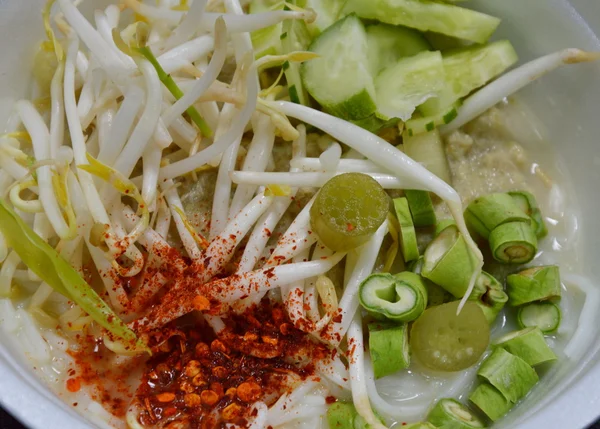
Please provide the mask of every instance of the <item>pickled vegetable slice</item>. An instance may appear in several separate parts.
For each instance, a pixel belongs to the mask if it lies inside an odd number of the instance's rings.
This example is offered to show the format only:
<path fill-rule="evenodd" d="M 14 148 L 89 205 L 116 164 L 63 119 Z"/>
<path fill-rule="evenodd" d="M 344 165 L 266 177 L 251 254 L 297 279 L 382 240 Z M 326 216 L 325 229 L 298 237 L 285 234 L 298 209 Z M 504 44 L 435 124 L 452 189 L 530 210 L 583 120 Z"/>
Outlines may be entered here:
<path fill-rule="evenodd" d="M 386 219 L 390 209 L 390 199 L 382 187 L 370 176 L 360 173 L 346 173 L 334 177 L 321 188 L 310 211 L 312 229 L 326 246 L 335 251 L 348 251 L 365 243 Z"/>
<path fill-rule="evenodd" d="M 413 325 L 411 330 L 410 343 L 412 354 L 425 366 L 433 370 L 450 372 L 462 370 L 471 366 L 477 362 L 488 346 L 490 335 L 489 325 L 483 311 L 473 302 L 467 302 L 458 316 L 457 313 L 459 302 L 455 301 L 427 309 L 423 314 Z"/>

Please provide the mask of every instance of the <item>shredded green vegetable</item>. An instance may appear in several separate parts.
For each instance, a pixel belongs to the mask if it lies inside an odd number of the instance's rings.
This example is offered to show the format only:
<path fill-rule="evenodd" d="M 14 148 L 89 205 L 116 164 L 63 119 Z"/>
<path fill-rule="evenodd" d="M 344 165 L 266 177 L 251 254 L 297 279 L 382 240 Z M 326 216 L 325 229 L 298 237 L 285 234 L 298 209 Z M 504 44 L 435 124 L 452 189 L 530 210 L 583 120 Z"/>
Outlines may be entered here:
<path fill-rule="evenodd" d="M 4 201 L 0 199 L 0 229 L 8 243 L 19 256 L 26 266 L 56 291 L 76 303 L 95 321 L 124 343 L 127 349 L 141 352 L 149 350 L 145 344 L 138 338 L 84 280 L 77 271 L 48 244 L 28 226 L 21 219 Z"/>
<path fill-rule="evenodd" d="M 133 46 L 127 45 L 121 36 L 118 30 L 114 29 L 112 33 L 115 43 L 120 50 L 133 57 L 140 55 L 150 62 L 155 69 L 160 80 L 174 97 L 178 100 L 183 97 L 184 93 L 169 74 L 164 70 L 151 50 L 145 45 L 147 28 L 143 22 L 136 25 L 136 31 L 135 35 L 136 41 Z M 206 137 L 212 137 L 213 133 L 210 127 L 194 106 L 190 106 L 186 111 L 190 118 L 198 127 L 202 135 Z"/>

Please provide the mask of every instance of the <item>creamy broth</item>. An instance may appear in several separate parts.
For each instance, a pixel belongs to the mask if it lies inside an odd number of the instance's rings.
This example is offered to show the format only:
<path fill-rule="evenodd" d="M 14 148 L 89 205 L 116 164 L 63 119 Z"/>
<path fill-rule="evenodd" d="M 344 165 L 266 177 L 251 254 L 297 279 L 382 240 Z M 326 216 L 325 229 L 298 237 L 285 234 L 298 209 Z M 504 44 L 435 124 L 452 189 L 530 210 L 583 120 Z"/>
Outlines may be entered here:
<path fill-rule="evenodd" d="M 452 175 L 452 184 L 459 193 L 465 207 L 475 198 L 491 193 L 518 190 L 526 190 L 534 194 L 539 203 L 549 231 L 547 236 L 539 241 L 538 254 L 532 264 L 557 264 L 566 269 L 578 268 L 576 202 L 572 200 L 569 181 L 544 134 L 544 129 L 539 120 L 519 99 L 510 99 L 486 112 L 478 118 L 445 137 L 446 152 Z M 476 373 L 478 365 L 460 373 L 433 373 L 420 367 L 414 359 L 409 370 L 377 380 L 375 384 L 381 397 L 390 404 L 390 409 L 394 414 L 403 415 L 407 421 L 424 418 L 433 401 L 440 397 L 457 397 L 464 401 L 476 383 Z M 580 290 L 563 282 L 563 294 L 560 305 L 564 317 L 557 333 L 546 338 L 559 357 L 576 328 L 584 297 Z M 492 342 L 504 334 L 516 329 L 516 311 L 506 306 L 492 327 Z M 483 268 L 503 282 L 507 274 L 519 271 L 518 266 L 495 263 L 485 246 L 481 246 L 487 263 Z M 436 206 L 437 217 L 448 217 L 446 205 L 441 203 Z M 425 238 L 422 245 L 430 238 Z"/>

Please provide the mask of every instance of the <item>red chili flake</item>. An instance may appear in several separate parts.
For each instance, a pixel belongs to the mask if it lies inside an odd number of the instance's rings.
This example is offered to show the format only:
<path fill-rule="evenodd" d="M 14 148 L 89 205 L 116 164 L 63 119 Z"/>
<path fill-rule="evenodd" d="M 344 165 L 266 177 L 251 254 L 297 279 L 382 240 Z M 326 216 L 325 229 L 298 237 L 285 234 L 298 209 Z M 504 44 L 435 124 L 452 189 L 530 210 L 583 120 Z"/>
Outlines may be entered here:
<path fill-rule="evenodd" d="M 350 232 L 354 230 L 355 228 L 355 226 L 350 223 L 347 223 L 347 231 Z"/>
<path fill-rule="evenodd" d="M 336 402 L 336 398 L 333 396 L 327 396 L 326 399 L 326 403 L 329 405 L 334 404 L 332 403 Z"/>
<path fill-rule="evenodd" d="M 80 378 L 68 378 L 66 382 L 66 386 L 68 391 L 74 393 L 79 391 L 81 387 L 81 383 L 79 379 Z"/>

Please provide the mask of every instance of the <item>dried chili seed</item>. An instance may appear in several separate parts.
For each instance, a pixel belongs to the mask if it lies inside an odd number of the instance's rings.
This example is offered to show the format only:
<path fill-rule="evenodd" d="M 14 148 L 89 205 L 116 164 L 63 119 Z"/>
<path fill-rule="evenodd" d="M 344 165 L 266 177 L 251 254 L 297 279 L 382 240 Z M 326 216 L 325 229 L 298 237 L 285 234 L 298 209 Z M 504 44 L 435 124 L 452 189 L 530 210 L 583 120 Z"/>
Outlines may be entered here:
<path fill-rule="evenodd" d="M 223 342 L 217 339 L 211 343 L 211 350 L 214 352 L 220 352 L 225 354 L 229 352 L 228 348 L 227 348 Z"/>
<path fill-rule="evenodd" d="M 224 389 L 221 383 L 217 382 L 212 382 L 210 385 L 210 389 L 213 391 L 221 398 L 224 396 Z"/>
<path fill-rule="evenodd" d="M 169 392 L 166 392 L 156 395 L 156 399 L 160 402 L 165 403 L 172 402 L 175 398 L 176 397 L 174 393 Z"/>
<path fill-rule="evenodd" d="M 181 382 L 179 386 L 181 391 L 185 392 L 186 393 L 194 393 L 196 389 L 195 389 L 194 385 L 190 384 L 189 382 L 184 380 L 184 381 Z"/>
<path fill-rule="evenodd" d="M 284 323 L 280 325 L 279 329 L 280 333 L 284 335 L 288 335 L 290 334 L 292 329 L 290 324 L 288 323 Z"/>
<path fill-rule="evenodd" d="M 243 337 L 243 340 L 246 341 L 255 341 L 258 339 L 258 335 L 254 333 L 250 332 L 246 332 Z"/>
<path fill-rule="evenodd" d="M 196 407 L 200 406 L 202 402 L 201 397 L 200 395 L 193 393 L 189 394 L 184 395 L 184 401 L 187 407 Z"/>
<path fill-rule="evenodd" d="M 232 387 L 226 390 L 225 395 L 226 396 L 230 398 L 234 398 L 236 395 L 237 389 L 234 387 Z"/>
<path fill-rule="evenodd" d="M 185 375 L 191 378 L 196 376 L 197 375 L 201 372 L 201 367 L 200 362 L 195 360 L 190 360 L 187 364 L 185 368 Z"/>
<path fill-rule="evenodd" d="M 202 404 L 208 406 L 212 406 L 216 404 L 219 400 L 219 395 L 215 392 L 211 390 L 206 390 L 201 393 L 200 397 L 201 397 Z"/>
<path fill-rule="evenodd" d="M 228 374 L 228 370 L 224 367 L 222 366 L 218 366 L 213 368 L 212 369 L 212 374 L 216 377 L 220 379 L 224 379 L 226 378 Z"/>
<path fill-rule="evenodd" d="M 257 383 L 253 382 L 245 382 L 240 384 L 237 388 L 237 394 L 238 398 L 244 402 L 249 403 L 253 402 L 259 399 L 262 392 L 261 387 Z"/>
<path fill-rule="evenodd" d="M 280 341 L 276 338 L 271 337 L 267 336 L 262 336 L 262 341 L 267 344 L 273 345 L 277 345 L 279 342 Z"/>
<path fill-rule="evenodd" d="M 207 383 L 206 382 L 204 375 L 200 373 L 193 378 L 192 383 L 194 386 L 198 387 L 203 385 Z"/>
<path fill-rule="evenodd" d="M 210 351 L 210 347 L 205 343 L 199 342 L 195 347 L 195 351 L 196 355 L 200 357 L 204 357 L 208 355 Z"/>
<path fill-rule="evenodd" d="M 231 421 L 235 420 L 241 416 L 243 412 L 243 408 L 239 405 L 236 403 L 232 403 L 223 409 L 222 413 L 222 417 L 227 421 Z"/>

